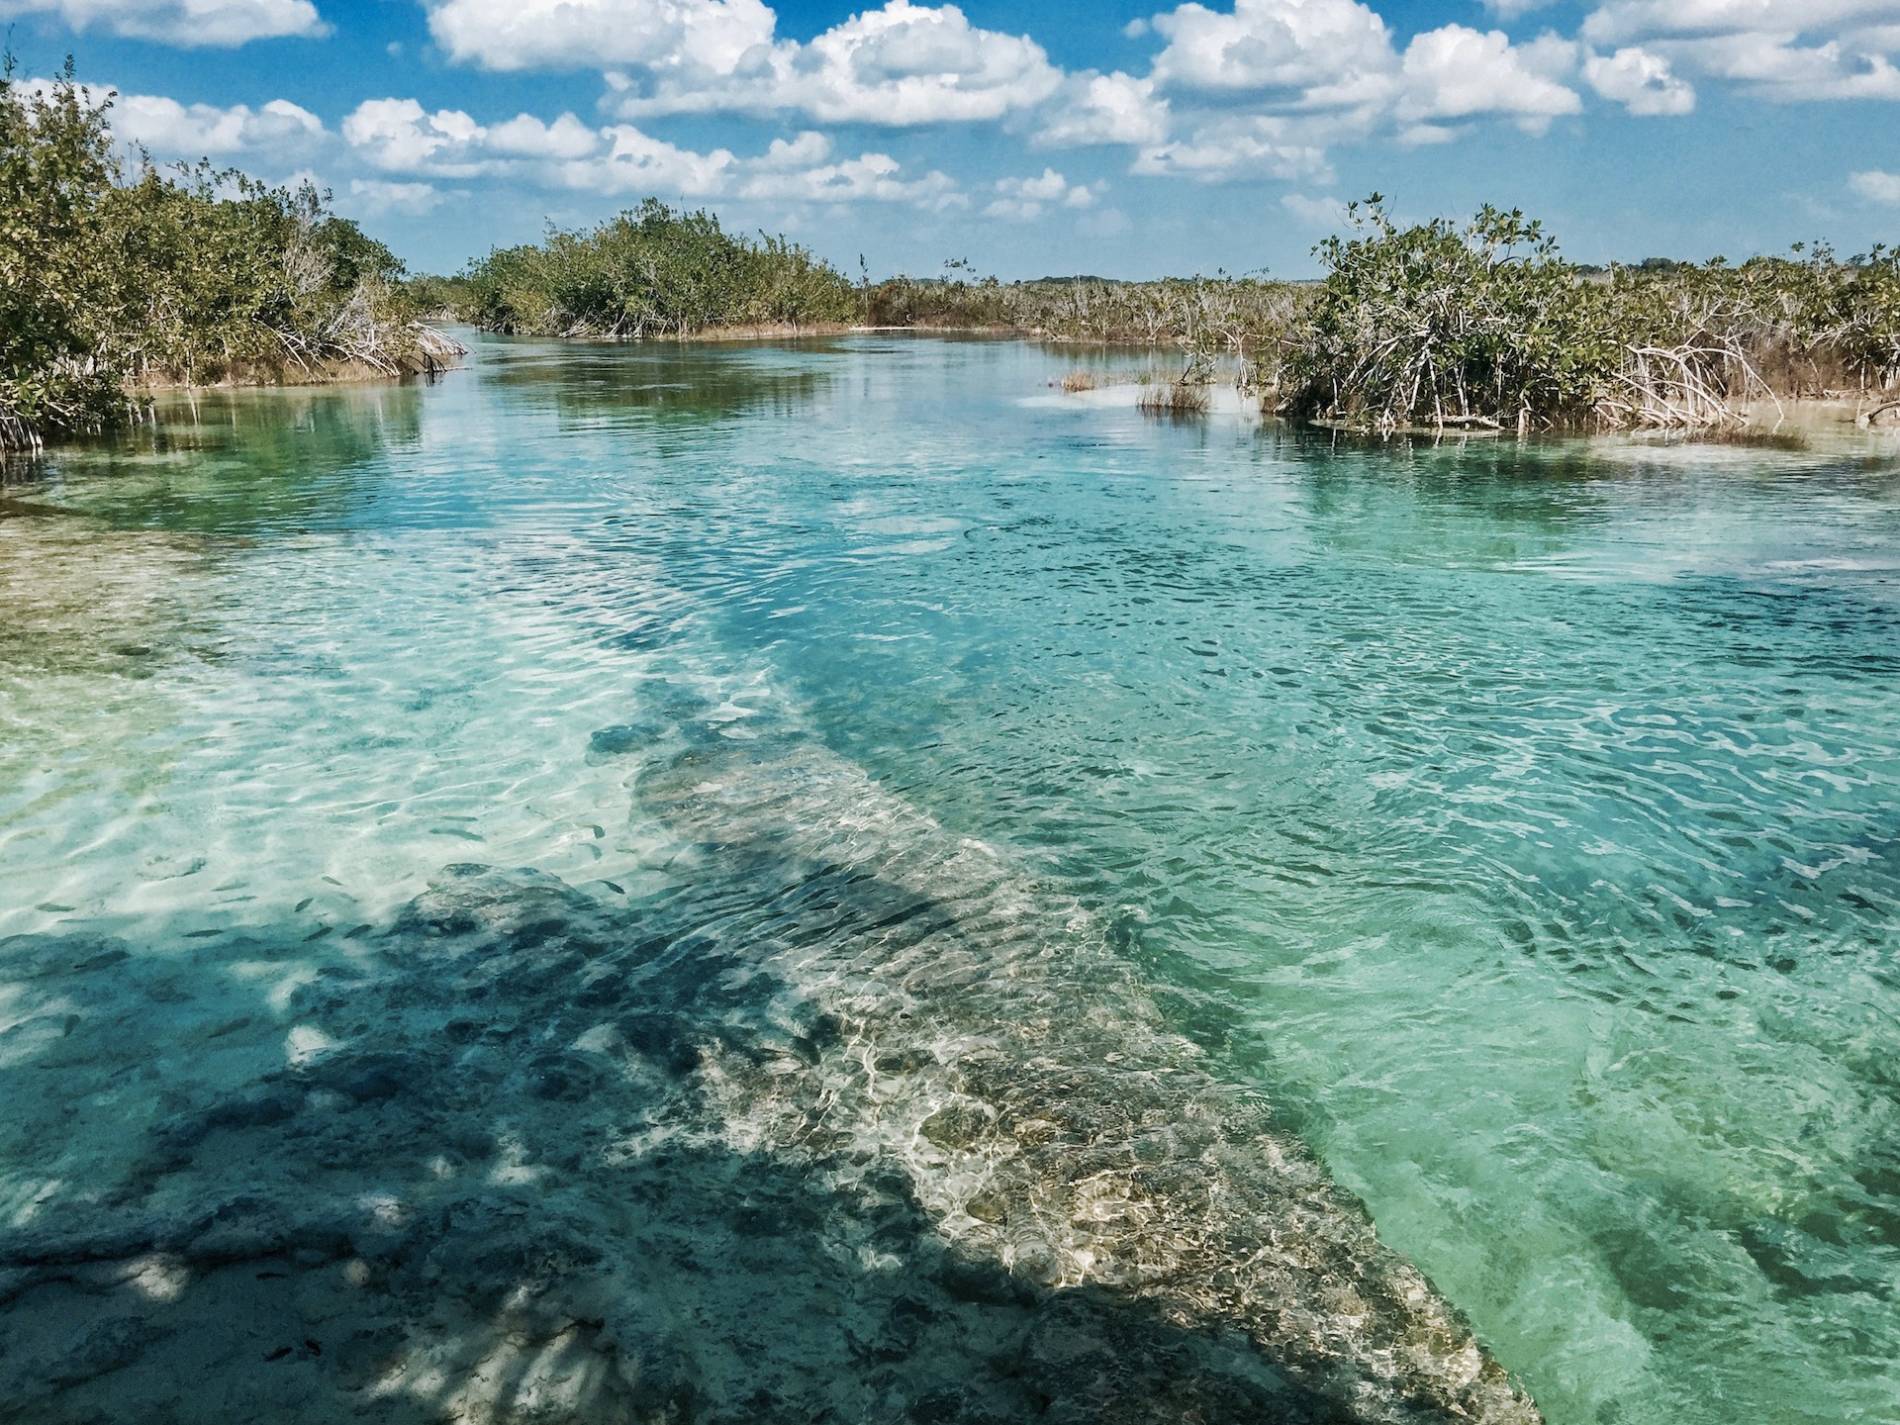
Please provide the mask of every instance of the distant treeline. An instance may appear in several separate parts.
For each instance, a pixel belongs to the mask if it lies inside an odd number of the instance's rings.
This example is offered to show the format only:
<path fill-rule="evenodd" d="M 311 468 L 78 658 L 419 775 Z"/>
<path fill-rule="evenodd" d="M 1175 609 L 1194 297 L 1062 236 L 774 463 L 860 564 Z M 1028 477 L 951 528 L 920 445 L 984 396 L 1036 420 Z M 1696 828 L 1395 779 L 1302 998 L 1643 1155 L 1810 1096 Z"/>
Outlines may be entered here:
<path fill-rule="evenodd" d="M 135 388 L 157 384 L 328 379 L 341 375 L 390 375 L 432 367 L 455 353 L 454 344 L 418 325 L 400 261 L 353 223 L 331 214 L 315 188 L 276 189 L 206 165 L 165 173 L 142 161 L 128 166 L 115 151 L 106 104 L 77 84 L 71 66 L 49 85 L 22 85 L 8 61 L 0 71 L 0 449 L 34 448 L 46 438 L 108 428 L 136 417 Z"/>
<path fill-rule="evenodd" d="M 1208 382 L 1224 364 L 1282 413 L 1369 427 L 1713 427 L 1738 421 L 1748 402 L 1833 394 L 1858 396 L 1874 412 L 1900 383 L 1900 253 L 1884 247 L 1844 260 L 1824 246 L 1798 247 L 1790 256 L 1695 264 L 1652 258 L 1634 266 L 1592 267 L 1566 261 L 1538 222 L 1489 207 L 1467 226 L 1441 220 L 1402 228 L 1375 198 L 1349 209 L 1349 233 L 1320 244 L 1323 281 L 1293 282 L 1226 276 L 1131 282 L 1085 277 L 1004 283 L 952 261 L 940 277 L 856 281 L 784 238 L 732 236 L 708 213 L 675 211 L 655 201 L 587 232 L 553 232 L 545 243 L 495 251 L 455 279 L 423 279 L 412 287 L 418 302 L 505 332 L 616 337 L 685 336 L 722 328 L 822 329 L 846 324 L 1011 333 L 1179 350 L 1184 384 Z"/>

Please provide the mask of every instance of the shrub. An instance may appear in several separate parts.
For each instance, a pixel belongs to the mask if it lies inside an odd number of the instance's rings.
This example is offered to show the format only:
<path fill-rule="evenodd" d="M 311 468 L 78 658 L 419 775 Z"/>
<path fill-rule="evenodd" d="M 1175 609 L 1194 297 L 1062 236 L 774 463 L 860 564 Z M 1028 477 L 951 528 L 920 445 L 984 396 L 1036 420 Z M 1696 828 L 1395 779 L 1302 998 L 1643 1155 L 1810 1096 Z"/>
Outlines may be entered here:
<path fill-rule="evenodd" d="M 164 173 L 145 162 L 129 175 L 114 151 L 109 122 L 110 96 L 100 103 L 76 81 L 71 64 L 47 87 L 32 90 L 15 81 L 10 58 L 0 69 L 0 446 L 32 446 L 48 435 L 102 429 L 128 417 L 127 385 L 315 378 L 346 369 L 387 375 L 433 367 L 453 355 L 454 344 L 421 326 L 400 284 L 403 266 L 386 247 L 327 210 L 324 197 L 307 183 L 293 192 L 203 165 Z"/>
<path fill-rule="evenodd" d="M 1376 197 L 1353 208 L 1354 235 L 1330 239 L 1316 250 L 1328 272 L 1318 295 L 1293 332 L 1286 369 L 1287 408 L 1295 413 L 1377 428 L 1472 425 L 1496 428 L 1587 424 L 1702 428 L 1739 423 L 1746 401 L 1823 393 L 1841 386 L 1876 391 L 1900 381 L 1900 262 L 1887 250 L 1845 263 L 1823 246 L 1734 266 L 1719 258 L 1699 266 L 1655 260 L 1604 274 L 1567 263 L 1538 223 L 1488 207 L 1463 229 L 1441 220 L 1402 229 L 1391 221 Z"/>
<path fill-rule="evenodd" d="M 552 229 L 543 243 L 496 250 L 471 266 L 463 279 L 462 312 L 486 329 L 511 333 L 639 339 L 651 335 L 683 336 L 722 326 L 800 326 L 854 320 L 860 308 L 857 293 L 840 272 L 784 238 L 764 236 L 756 242 L 726 233 L 712 213 L 678 211 L 650 198 L 641 206 L 585 232 Z"/>

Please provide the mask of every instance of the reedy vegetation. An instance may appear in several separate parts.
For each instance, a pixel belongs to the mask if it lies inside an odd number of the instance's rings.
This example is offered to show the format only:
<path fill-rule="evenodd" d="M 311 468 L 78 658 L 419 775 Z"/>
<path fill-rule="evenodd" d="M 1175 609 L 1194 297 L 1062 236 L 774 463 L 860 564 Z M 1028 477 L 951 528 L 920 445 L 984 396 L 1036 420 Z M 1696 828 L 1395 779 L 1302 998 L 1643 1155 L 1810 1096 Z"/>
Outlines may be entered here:
<path fill-rule="evenodd" d="M 43 93 L 17 83 L 9 60 L 0 73 L 0 449 L 35 448 L 45 437 L 101 430 L 137 417 L 131 390 L 150 385 L 326 379 L 348 375 L 390 375 L 435 368 L 460 352 L 456 345 L 418 323 L 395 255 L 347 220 L 331 215 L 315 188 L 279 189 L 204 164 L 163 173 L 142 159 L 129 168 L 114 149 L 107 101 L 101 104 L 75 81 L 71 65 Z"/>
<path fill-rule="evenodd" d="M 733 237 L 708 213 L 677 212 L 653 201 L 588 233 L 554 231 L 544 244 L 495 251 L 458 279 L 432 279 L 421 295 L 495 330 L 584 336 L 686 336 L 723 327 L 813 328 L 843 325 L 981 331 L 1178 350 L 1184 363 L 1176 387 L 1206 385 L 1223 360 L 1277 412 L 1369 428 L 1716 427 L 1741 423 L 1748 402 L 1833 394 L 1857 395 L 1873 411 L 1900 382 L 1900 254 L 1887 247 L 1844 261 L 1823 245 L 1733 265 L 1719 258 L 1701 265 L 1656 261 L 1602 270 L 1567 262 L 1539 222 L 1487 206 L 1468 226 L 1440 220 L 1402 228 L 1375 197 L 1350 209 L 1350 231 L 1318 246 L 1324 281 L 1300 284 L 1226 275 L 1132 283 L 1084 277 L 1003 283 L 953 259 L 939 277 L 849 281 L 837 270 L 785 239 Z M 1174 393 L 1169 409 L 1204 406 Z"/>
<path fill-rule="evenodd" d="M 1525 429 L 1555 426 L 1707 428 L 1740 423 L 1746 402 L 1841 393 L 1871 396 L 1900 384 L 1900 254 L 1884 248 L 1843 263 L 1825 245 L 1732 266 L 1720 257 L 1700 266 L 1661 263 L 1597 272 L 1568 263 L 1538 222 L 1487 207 L 1466 228 L 1441 220 L 1401 229 L 1375 198 L 1352 209 L 1353 235 L 1328 239 L 1317 251 L 1329 275 L 1287 338 L 1283 407 L 1297 414 L 1378 428 L 1451 425 Z"/>

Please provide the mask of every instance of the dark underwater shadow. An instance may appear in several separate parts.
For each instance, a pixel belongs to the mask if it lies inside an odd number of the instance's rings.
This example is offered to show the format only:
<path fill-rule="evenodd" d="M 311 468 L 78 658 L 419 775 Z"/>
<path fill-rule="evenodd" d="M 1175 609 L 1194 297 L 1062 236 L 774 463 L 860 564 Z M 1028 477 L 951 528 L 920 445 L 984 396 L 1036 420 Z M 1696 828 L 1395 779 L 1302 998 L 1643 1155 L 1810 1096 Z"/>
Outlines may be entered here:
<path fill-rule="evenodd" d="M 836 1078 L 856 1029 L 774 972 L 761 948 L 826 918 L 860 933 L 909 928 L 918 944 L 956 912 L 857 870 L 817 867 L 788 876 L 764 923 L 742 918 L 755 889 L 610 907 L 544 874 L 455 866 L 382 930 L 363 925 L 317 942 L 302 924 L 157 948 L 58 934 L 0 942 L 0 983 L 19 1010 L 0 1043 L 6 1162 L 38 1162 L 43 1179 L 0 1183 L 0 1418 L 22 1421 L 589 1421 L 1447 1421 L 1470 1417 L 1424 1395 L 1271 1355 L 1233 1325 L 1186 1315 L 1174 1299 L 1096 1283 L 1061 1286 L 1032 1254 L 1014 1262 L 947 1234 L 901 1164 L 838 1118 L 853 1089 Z M 275 1007 L 240 1016 L 205 987 L 258 964 L 284 967 Z M 145 1063 L 164 1051 L 206 1069 L 192 1082 L 166 1081 Z M 939 1112 L 921 1134 L 957 1147 L 959 1123 Z M 1276 1313 L 1336 1312 L 1337 1302 L 1284 1300 Z M 721 852 L 781 865 L 780 849 L 764 845 Z M 1022 1203 L 981 1204 L 969 1210 L 1012 1222 Z M 1052 1118 L 1106 1111 L 1083 1098 Z M 1298 1224 L 1254 1222 L 1266 1236 Z"/>

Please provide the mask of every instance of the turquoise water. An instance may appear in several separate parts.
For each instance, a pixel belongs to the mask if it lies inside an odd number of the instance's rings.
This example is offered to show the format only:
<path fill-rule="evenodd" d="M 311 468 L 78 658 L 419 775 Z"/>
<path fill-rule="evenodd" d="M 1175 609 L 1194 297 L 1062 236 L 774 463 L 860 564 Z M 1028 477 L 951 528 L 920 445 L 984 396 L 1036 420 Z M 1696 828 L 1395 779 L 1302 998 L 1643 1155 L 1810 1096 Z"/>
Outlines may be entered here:
<path fill-rule="evenodd" d="M 0 507 L 0 866 L 0 1073 L 23 1113 L 0 1132 L 0 1227 L 42 1233 L 140 1193 L 187 1192 L 149 1157 L 184 1107 L 397 1032 L 423 988 L 347 997 L 336 986 L 388 984 L 369 952 L 455 864 L 534 869 L 575 897 L 549 916 L 651 916 L 710 937 L 775 936 L 802 1004 L 874 1006 L 878 990 L 799 952 L 824 908 L 790 904 L 781 860 L 881 866 L 892 885 L 944 878 L 912 953 L 968 960 L 971 1003 L 1013 1015 L 1002 982 L 1027 977 L 1004 921 L 1087 924 L 1109 958 L 1072 992 L 1141 996 L 1221 1092 L 1257 1093 L 1560 1425 L 1900 1420 L 1900 461 L 1888 450 L 1549 442 L 1367 445 L 1230 418 L 1178 424 L 1048 394 L 1078 357 L 1017 344 L 860 338 L 788 348 L 573 348 L 484 340 L 469 368 L 432 387 L 216 395 L 170 410 L 159 436 L 54 457 Z M 490 1123 L 493 1183 L 583 1171 L 553 1152 L 554 1117 Z M 482 984 L 466 1015 L 557 1019 L 588 980 Z M 744 835 L 700 807 L 703 746 L 747 758 Z M 190 1297 L 183 1260 L 139 1242 L 121 1252 L 152 1301 Z M 949 1148 L 912 1161 L 920 1202 L 963 1170 Z M 106 942 L 127 953 L 110 976 L 67 969 Z M 389 1391 L 449 1401 L 414 1368 Z"/>

